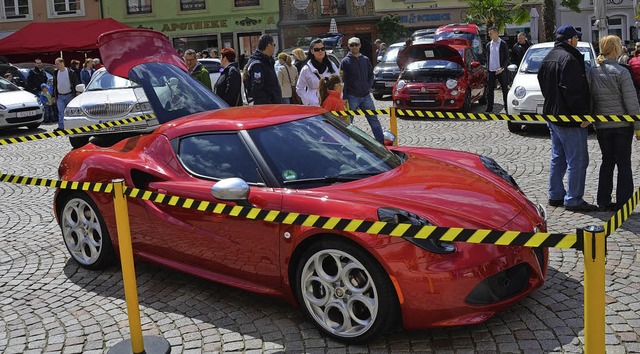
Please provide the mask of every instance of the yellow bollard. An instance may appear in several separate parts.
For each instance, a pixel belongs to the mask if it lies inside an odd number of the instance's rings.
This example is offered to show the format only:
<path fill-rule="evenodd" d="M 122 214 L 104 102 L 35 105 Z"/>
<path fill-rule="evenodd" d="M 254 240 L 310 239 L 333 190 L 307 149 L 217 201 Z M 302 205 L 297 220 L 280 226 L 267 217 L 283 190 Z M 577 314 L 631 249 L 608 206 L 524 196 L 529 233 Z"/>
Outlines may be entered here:
<path fill-rule="evenodd" d="M 584 256 L 584 333 L 585 337 L 584 354 L 600 354 L 605 353 L 605 268 L 606 238 L 603 226 L 590 226 L 583 229 L 578 229 L 578 234 L 582 233 L 584 242 L 583 252 Z"/>
<path fill-rule="evenodd" d="M 398 140 L 399 140 L 397 132 L 397 125 L 396 108 L 391 106 L 390 111 L 390 130 L 391 132 L 396 138 L 394 142 L 394 146 L 398 146 Z"/>
<path fill-rule="evenodd" d="M 132 244 L 129 225 L 129 219 L 127 201 L 124 193 L 124 179 L 113 180 L 114 203 L 120 254 L 124 286 L 125 296 L 129 321 L 131 341 L 131 345 L 133 353 L 143 353 L 144 351 L 137 289 L 136 278 L 133 257 Z"/>

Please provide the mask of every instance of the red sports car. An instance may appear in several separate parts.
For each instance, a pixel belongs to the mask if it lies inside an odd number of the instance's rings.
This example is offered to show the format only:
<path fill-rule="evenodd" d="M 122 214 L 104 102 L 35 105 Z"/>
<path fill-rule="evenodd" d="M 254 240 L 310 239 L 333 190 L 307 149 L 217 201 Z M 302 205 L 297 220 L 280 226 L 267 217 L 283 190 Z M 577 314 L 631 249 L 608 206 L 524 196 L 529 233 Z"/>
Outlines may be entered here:
<path fill-rule="evenodd" d="M 263 209 L 333 217 L 451 227 L 525 231 L 546 231 L 544 208 L 531 202 L 504 169 L 489 157 L 464 152 L 412 147 L 385 147 L 361 131 L 320 108 L 291 105 L 267 105 L 204 111 L 166 122 L 149 134 L 130 137 L 113 145 L 101 147 L 91 143 L 70 152 L 59 165 L 59 176 L 66 181 L 106 182 L 123 177 L 127 186 L 215 203 L 250 205 Z M 543 284 L 548 262 L 545 249 L 424 240 L 283 224 L 204 212 L 129 198 L 128 202 L 133 249 L 137 258 L 257 293 L 280 298 L 300 307 L 325 334 L 346 342 L 366 342 L 398 323 L 407 329 L 464 325 L 482 322 L 521 299 Z M 101 192 L 60 190 L 55 195 L 55 209 L 65 244 L 74 260 L 84 267 L 96 270 L 116 262 L 118 242 L 112 196 Z M 197 99 L 214 96 L 182 70 L 170 65 L 150 62 L 133 66 L 127 77 L 139 83 L 160 117 L 206 103 Z M 191 82 L 183 88 L 187 104 L 172 106 L 165 86 L 177 82 Z M 141 37 L 145 30 L 129 30 Z"/>
<path fill-rule="evenodd" d="M 454 110 L 469 111 L 473 102 L 478 101 L 483 104 L 485 100 L 484 94 L 487 74 L 486 70 L 481 64 L 473 49 L 470 41 L 463 39 L 449 39 L 438 41 L 434 43 L 417 43 L 406 48 L 398 54 L 397 62 L 402 71 L 392 91 L 393 105 L 398 108 L 409 109 Z"/>

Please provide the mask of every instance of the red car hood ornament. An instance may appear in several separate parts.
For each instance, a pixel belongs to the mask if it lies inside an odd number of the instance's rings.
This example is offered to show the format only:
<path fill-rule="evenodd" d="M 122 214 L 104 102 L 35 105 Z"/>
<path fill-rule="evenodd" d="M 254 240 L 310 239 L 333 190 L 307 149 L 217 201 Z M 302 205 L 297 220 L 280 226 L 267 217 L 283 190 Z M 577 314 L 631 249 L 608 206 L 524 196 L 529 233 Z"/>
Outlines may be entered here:
<path fill-rule="evenodd" d="M 186 72 L 188 71 L 187 66 L 164 34 L 156 31 L 144 29 L 122 29 L 104 33 L 98 39 L 98 46 L 102 60 L 108 72 L 119 77 L 128 78 L 129 72 L 132 68 L 140 64 L 155 62 L 164 63 L 177 66 Z"/>

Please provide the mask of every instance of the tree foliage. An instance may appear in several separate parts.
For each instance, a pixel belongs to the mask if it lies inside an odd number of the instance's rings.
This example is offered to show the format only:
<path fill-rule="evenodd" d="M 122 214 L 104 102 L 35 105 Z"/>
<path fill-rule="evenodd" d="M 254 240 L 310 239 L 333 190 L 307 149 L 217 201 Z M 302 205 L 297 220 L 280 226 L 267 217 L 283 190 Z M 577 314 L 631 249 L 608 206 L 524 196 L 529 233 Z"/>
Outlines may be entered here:
<path fill-rule="evenodd" d="M 522 24 L 527 22 L 530 18 L 529 11 L 521 6 L 528 0 L 517 0 L 513 1 L 499 0 L 468 0 L 468 8 L 466 16 L 466 21 L 473 23 L 486 25 L 487 28 L 492 27 L 496 27 L 500 30 L 504 30 L 507 24 Z"/>
<path fill-rule="evenodd" d="M 406 34 L 406 30 L 405 26 L 401 24 L 398 15 L 388 14 L 390 15 L 385 15 L 378 21 L 377 28 L 378 33 L 381 40 L 386 43 L 394 43 L 400 41 L 404 41 Z"/>

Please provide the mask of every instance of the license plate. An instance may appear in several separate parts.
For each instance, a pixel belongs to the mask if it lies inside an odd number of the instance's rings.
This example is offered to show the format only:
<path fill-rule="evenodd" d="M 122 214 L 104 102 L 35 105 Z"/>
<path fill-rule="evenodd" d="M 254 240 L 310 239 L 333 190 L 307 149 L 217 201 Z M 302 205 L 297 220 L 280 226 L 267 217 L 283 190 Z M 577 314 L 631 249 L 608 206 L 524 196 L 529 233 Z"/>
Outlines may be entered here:
<path fill-rule="evenodd" d="M 37 111 L 35 110 L 30 110 L 32 111 L 27 111 L 17 112 L 17 117 L 20 118 L 26 117 L 33 116 L 37 114 Z"/>
<path fill-rule="evenodd" d="M 393 87 L 395 84 L 395 82 L 385 82 L 385 87 Z"/>

